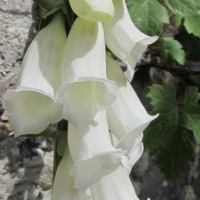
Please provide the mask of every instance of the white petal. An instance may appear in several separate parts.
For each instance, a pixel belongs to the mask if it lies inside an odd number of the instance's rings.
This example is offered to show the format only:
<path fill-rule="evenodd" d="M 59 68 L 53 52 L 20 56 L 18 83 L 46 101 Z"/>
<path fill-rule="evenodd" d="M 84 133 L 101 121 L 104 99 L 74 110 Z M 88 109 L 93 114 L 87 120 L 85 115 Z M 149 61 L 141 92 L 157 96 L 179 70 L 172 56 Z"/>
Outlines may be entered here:
<path fill-rule="evenodd" d="M 119 166 L 118 168 L 111 173 L 105 176 L 97 183 L 91 186 L 91 190 L 92 196 L 96 200 L 139 200 L 132 185 L 131 181 L 129 177 L 123 167 Z"/>
<path fill-rule="evenodd" d="M 75 125 L 79 126 L 89 121 L 96 115 L 97 111 L 103 110 L 107 108 L 114 100 L 116 96 L 116 85 L 113 81 L 109 81 L 106 76 L 106 69 L 105 48 L 103 28 L 101 23 L 89 22 L 85 20 L 78 18 L 74 23 L 71 30 L 66 44 L 64 56 L 62 63 L 62 85 L 58 91 L 57 96 L 64 105 L 63 118 L 69 121 Z"/>
<path fill-rule="evenodd" d="M 106 78 L 106 68 L 105 49 L 105 45 L 104 34 L 103 30 L 102 23 L 93 22 L 89 21 L 79 18 L 77 18 L 72 27 L 69 34 L 65 47 L 64 54 L 62 62 L 62 82 L 74 81 L 84 77 Z"/>
<path fill-rule="evenodd" d="M 56 16 L 49 25 L 40 31 L 34 39 L 31 44 L 27 51 L 22 63 L 22 67 L 20 75 L 18 81 L 16 90 L 7 91 L 5 95 L 4 94 L 3 104 L 6 109 L 11 112 L 10 122 L 16 136 L 23 134 L 32 134 L 39 133 L 47 127 L 49 123 L 54 123 L 60 120 L 62 116 L 61 104 L 55 99 L 55 93 L 57 88 L 60 83 L 60 71 L 61 65 L 60 61 L 64 49 L 64 45 L 66 38 L 63 21 L 60 15 L 56 15 Z"/>
<path fill-rule="evenodd" d="M 106 44 L 108 47 L 115 55 L 128 64 L 128 72 L 126 72 L 127 76 L 128 76 L 129 80 L 132 80 L 134 69 L 136 64 L 139 60 L 141 56 L 144 52 L 149 44 L 151 44 L 157 40 L 159 38 L 155 37 L 151 37 L 144 34 L 139 30 L 136 27 L 133 23 L 129 15 L 126 5 L 125 0 L 113 0 L 113 3 L 115 8 L 115 12 L 114 16 L 110 22 L 108 23 L 104 23 L 103 25 L 104 27 Z"/>
<path fill-rule="evenodd" d="M 83 126 L 78 129 L 73 126 L 73 125 L 69 123 L 68 132 L 68 141 L 69 145 L 70 153 L 74 162 L 71 172 L 74 177 L 75 181 L 75 187 L 79 188 L 79 189 L 83 190 L 87 188 L 92 184 L 99 180 L 103 176 L 109 173 L 119 164 L 121 160 L 121 156 L 126 153 L 126 152 L 119 149 L 115 149 L 111 144 L 105 112 L 99 112 L 92 121 L 88 124 Z"/>
<path fill-rule="evenodd" d="M 73 162 L 68 152 L 66 151 L 64 154 L 62 159 L 57 169 L 54 181 L 52 193 L 52 200 L 91 200 L 91 197 L 87 194 L 91 191 L 85 191 L 83 192 L 74 188 L 73 187 L 73 178 L 70 174 L 69 172 Z"/>
<path fill-rule="evenodd" d="M 4 107 L 11 112 L 10 121 L 11 126 L 15 134 L 15 136 L 18 136 L 24 134 L 36 134 L 42 132 L 50 123 L 54 123 L 59 121 L 60 119 L 61 121 L 61 106 L 58 102 L 46 95 L 38 92 L 39 91 L 33 91 L 26 89 L 21 90 L 7 91 L 4 96 Z"/>
<path fill-rule="evenodd" d="M 122 157 L 122 164 L 126 171 L 128 175 L 129 175 L 132 169 L 132 168 L 138 160 L 139 160 L 143 153 L 144 149 L 143 143 L 138 144 L 134 149 L 133 147 L 133 150 L 127 155 Z"/>
<path fill-rule="evenodd" d="M 113 0 L 103 0 L 99 1 L 93 0 L 69 0 L 72 10 L 80 17 L 81 17 L 87 20 L 98 21 L 108 21 L 113 17 L 114 13 L 114 7 L 112 1 Z"/>
<path fill-rule="evenodd" d="M 65 84 L 63 84 L 60 88 L 58 92 L 58 97 L 63 103 L 63 118 L 69 121 L 77 127 L 82 125 L 88 122 L 92 119 L 93 119 L 97 112 L 105 110 L 115 99 L 116 97 L 116 91 L 117 89 L 115 84 L 101 79 L 87 79 L 85 80 L 81 80 L 74 82 L 69 82 Z"/>
<path fill-rule="evenodd" d="M 117 146 L 130 151 L 132 150 L 134 146 L 141 142 L 142 138 L 142 134 L 144 130 L 152 120 L 153 120 L 158 116 L 149 116 L 144 107 L 140 101 L 131 85 L 124 77 L 123 73 L 119 67 L 111 57 L 107 55 L 107 69 L 108 77 L 112 80 L 116 81 L 119 88 L 118 91 L 116 100 L 112 104 L 107 111 L 107 113 L 109 128 L 113 134 L 115 134 L 119 142 Z"/>
<path fill-rule="evenodd" d="M 60 75 L 62 56 L 64 50 L 64 46 L 66 41 L 66 35 L 64 27 L 64 23 L 60 15 L 56 15 L 50 23 L 43 29 L 39 32 L 31 43 L 26 53 L 22 63 L 20 76 L 17 85 L 20 87 L 26 87 L 33 88 L 33 90 L 38 90 L 48 94 L 49 95 L 54 96 L 56 91 L 60 84 Z"/>

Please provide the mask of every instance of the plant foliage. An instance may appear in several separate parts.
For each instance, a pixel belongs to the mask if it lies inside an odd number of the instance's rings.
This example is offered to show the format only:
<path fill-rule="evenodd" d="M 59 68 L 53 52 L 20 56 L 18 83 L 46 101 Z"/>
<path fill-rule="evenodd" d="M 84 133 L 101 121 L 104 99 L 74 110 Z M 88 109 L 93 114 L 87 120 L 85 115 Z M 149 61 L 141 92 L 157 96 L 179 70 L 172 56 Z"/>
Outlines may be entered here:
<path fill-rule="evenodd" d="M 144 65 L 155 69 L 151 74 L 150 78 L 153 85 L 149 87 L 149 92 L 145 95 L 150 100 L 152 108 L 151 114 L 159 113 L 159 117 L 146 129 L 144 139 L 145 145 L 157 158 L 158 164 L 168 180 L 175 180 L 188 164 L 195 159 L 195 146 L 200 143 L 200 107 L 199 103 L 200 77 L 200 59 L 199 55 L 200 47 L 200 1 L 192 0 L 126 0 L 130 14 L 135 25 L 142 31 L 150 35 L 159 35 L 161 39 L 149 50 L 147 55 L 150 55 L 152 61 L 144 61 Z M 138 66 L 138 71 L 142 71 L 143 63 Z M 139 77 L 134 80 L 144 80 Z M 145 83 L 147 87 L 150 82 Z M 143 73 L 136 73 L 139 76 Z"/>
<path fill-rule="evenodd" d="M 167 23 L 169 22 L 168 15 L 167 11 L 164 6 L 163 6 L 156 0 L 127 0 L 127 4 L 129 9 L 130 14 L 135 24 L 139 29 L 145 33 L 150 35 L 154 35 L 161 31 L 162 29 L 163 23 Z"/>
<path fill-rule="evenodd" d="M 158 47 L 158 51 L 160 52 L 162 63 L 164 65 L 173 65 L 177 63 L 181 65 L 184 65 L 185 61 L 185 53 L 183 49 L 181 48 L 183 48 L 182 44 L 178 41 L 174 39 L 171 37 L 165 37 L 159 41 Z"/>
<path fill-rule="evenodd" d="M 169 180 L 174 180 L 189 163 L 195 159 L 194 147 L 200 143 L 200 107 L 199 103 L 200 77 L 200 58 L 199 54 L 200 50 L 200 1 L 194 0 L 126 0 L 127 5 L 133 22 L 140 30 L 149 35 L 158 35 L 160 39 L 146 52 L 144 60 L 137 66 L 139 72 L 144 65 L 153 68 L 150 78 L 151 80 L 146 83 L 147 87 L 151 81 L 153 83 L 146 95 L 150 100 L 152 107 L 152 114 L 159 113 L 159 117 L 149 126 L 145 132 L 144 142 L 146 147 L 155 155 L 162 170 Z M 76 16 L 68 16 L 73 12 L 70 12 L 70 7 L 68 1 L 58 0 L 34 0 L 42 9 L 42 27 L 47 24 L 53 14 L 59 10 L 63 12 L 63 15 L 67 15 L 68 23 L 66 26 L 71 26 Z M 62 157 L 63 149 L 62 145 L 56 147 L 58 156 Z M 52 136 L 52 133 L 47 132 L 43 133 Z M 57 139 L 64 137 L 61 133 Z M 139 76 L 143 73 L 135 73 Z M 140 76 L 135 79 L 141 80 Z M 190 63 L 195 63 L 195 65 L 190 65 Z M 170 73 L 166 76 L 162 74 Z M 143 82 L 141 85 L 145 85 Z"/>
<path fill-rule="evenodd" d="M 158 161 L 160 165 L 162 170 L 166 176 L 170 180 L 174 180 L 185 167 L 189 161 L 193 161 L 195 156 L 194 152 L 194 147 L 189 130 L 195 135 L 196 142 L 200 143 L 200 107 L 197 103 L 199 96 L 196 87 L 186 87 L 182 98 L 178 96 L 178 88 L 173 84 L 168 82 L 163 85 L 153 84 L 150 88 L 149 86 L 149 91 L 146 96 L 150 99 L 151 104 L 153 105 L 152 114 L 159 113 L 159 117 L 146 129 L 145 133 L 145 137 L 144 141 L 146 145 L 151 151 L 157 155 Z"/>

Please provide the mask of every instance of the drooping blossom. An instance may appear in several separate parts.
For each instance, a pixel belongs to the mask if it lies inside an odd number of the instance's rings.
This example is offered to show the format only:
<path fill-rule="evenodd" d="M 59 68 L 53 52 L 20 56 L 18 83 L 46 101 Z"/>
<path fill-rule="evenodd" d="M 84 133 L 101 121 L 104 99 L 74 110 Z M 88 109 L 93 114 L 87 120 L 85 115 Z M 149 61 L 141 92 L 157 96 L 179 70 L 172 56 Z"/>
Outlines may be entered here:
<path fill-rule="evenodd" d="M 95 0 L 69 0 L 69 2 L 71 6 L 72 9 L 76 15 L 84 19 L 92 21 L 110 21 L 114 14 L 114 8 L 112 0 L 103 0 L 99 1 Z"/>
<path fill-rule="evenodd" d="M 62 110 L 61 105 L 55 97 L 55 94 L 60 84 L 60 80 L 61 60 L 66 40 L 66 35 L 64 27 L 64 23 L 60 14 L 57 14 L 49 24 L 37 34 L 31 43 L 26 53 L 22 63 L 21 70 L 18 80 L 16 90 L 9 90 L 4 94 L 3 103 L 4 107 L 11 113 L 10 118 L 10 123 L 16 137 L 22 134 L 34 134 L 42 132 L 49 124 L 58 122 L 62 117 Z"/>
<path fill-rule="evenodd" d="M 121 162 L 122 156 L 127 152 L 116 148 L 112 145 L 107 121 L 106 112 L 102 111 L 97 113 L 93 120 L 86 124 L 81 126 L 82 127 L 77 128 L 70 123 L 68 127 L 68 142 L 70 154 L 74 162 L 72 167 L 71 172 L 74 178 L 74 186 L 80 190 L 84 190 L 99 180 L 105 175 L 113 171 Z"/>
<path fill-rule="evenodd" d="M 155 37 L 151 37 L 143 33 L 134 25 L 128 12 L 128 10 L 126 6 L 125 0 L 113 0 L 114 7 L 115 9 L 115 13 L 111 21 L 107 23 L 103 23 L 104 30 L 105 34 L 105 38 L 106 44 L 111 51 L 120 59 L 126 63 L 128 68 L 126 72 L 125 73 L 129 81 L 131 81 L 133 77 L 134 71 L 136 64 L 139 60 L 144 52 L 147 48 L 148 45 L 153 43 L 159 38 Z"/>
<path fill-rule="evenodd" d="M 67 120 L 77 127 L 88 122 L 94 118 L 97 112 L 105 110 L 114 100 L 116 97 L 116 86 L 115 82 L 107 79 L 106 72 L 105 43 L 104 39 L 104 35 L 102 25 L 100 22 L 93 22 L 89 21 L 79 18 L 77 18 L 72 27 L 67 40 L 64 52 L 62 63 L 62 67 L 61 78 L 62 84 L 59 89 L 57 95 L 63 105 L 63 118 Z"/>
<path fill-rule="evenodd" d="M 128 170 L 130 171 L 132 167 L 129 163 L 135 164 L 132 160 L 132 153 L 138 145 L 142 142 L 144 129 L 148 126 L 150 122 L 158 116 L 150 116 L 145 109 L 134 90 L 128 80 L 124 76 L 123 72 L 114 60 L 107 54 L 107 72 L 108 78 L 116 82 L 118 89 L 116 100 L 112 104 L 107 110 L 109 128 L 113 136 L 116 140 L 115 144 L 117 148 L 121 148 L 128 151 L 127 156 L 128 157 L 127 162 L 131 161 L 125 165 L 130 165 Z M 143 148 L 141 147 L 137 150 L 138 154 L 140 150 L 142 156 Z"/>

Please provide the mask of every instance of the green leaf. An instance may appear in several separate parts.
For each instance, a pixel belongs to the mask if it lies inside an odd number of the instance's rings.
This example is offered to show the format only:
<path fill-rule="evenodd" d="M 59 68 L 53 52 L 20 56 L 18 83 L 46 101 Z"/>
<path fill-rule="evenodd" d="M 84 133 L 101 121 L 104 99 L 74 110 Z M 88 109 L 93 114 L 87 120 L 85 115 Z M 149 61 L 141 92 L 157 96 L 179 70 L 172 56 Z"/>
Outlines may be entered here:
<path fill-rule="evenodd" d="M 174 17 L 174 19 L 175 27 L 178 28 L 181 24 L 183 18 L 180 14 L 176 14 Z"/>
<path fill-rule="evenodd" d="M 199 51 L 200 53 L 200 37 L 197 37 L 192 34 L 188 34 L 188 33 L 183 26 L 182 28 L 176 36 L 176 40 L 177 38 L 181 43 L 183 46 L 186 53 L 186 59 L 189 60 L 195 61 L 199 62 L 200 60 Z"/>
<path fill-rule="evenodd" d="M 180 125 L 192 131 L 193 132 L 197 143 L 200 144 L 200 105 L 198 104 L 199 98 L 200 100 L 200 95 L 198 92 L 198 88 L 196 87 L 187 87 L 185 91 L 185 95 L 184 97 L 183 104 L 180 111 Z"/>
<path fill-rule="evenodd" d="M 190 140 L 188 139 L 186 135 L 183 135 L 182 133 L 180 134 L 176 134 L 172 143 L 168 146 L 169 148 L 164 151 L 159 155 L 158 160 L 160 167 L 164 173 L 167 178 L 171 181 L 175 180 L 180 173 L 190 161 L 194 161 L 195 155 L 194 146 Z M 177 129 L 176 132 L 177 133 L 181 130 Z"/>
<path fill-rule="evenodd" d="M 145 130 L 144 139 L 144 143 L 147 148 L 157 156 L 157 160 L 159 164 L 161 169 L 165 175 L 168 180 L 174 180 L 186 166 L 189 162 L 194 160 L 195 155 L 194 146 L 189 136 L 190 131 L 189 130 L 193 131 L 194 135 L 200 133 L 197 129 L 198 124 L 193 124 L 194 119 L 195 122 L 200 121 L 200 110 L 198 105 L 197 107 L 197 97 L 198 95 L 197 90 L 192 87 L 186 88 L 184 97 L 182 100 L 178 94 L 179 93 L 176 86 L 171 83 L 165 83 L 164 85 L 160 85 L 154 84 L 150 87 L 146 97 L 148 97 L 153 107 L 151 114 L 159 113 L 159 117 L 151 123 L 149 127 Z M 194 110 L 191 104 L 195 105 L 197 115 L 195 115 Z M 188 116 L 192 117 L 192 124 L 190 118 Z M 191 102 L 189 106 L 187 102 Z M 186 117 L 185 113 L 188 113 Z"/>
<path fill-rule="evenodd" d="M 53 174 L 53 181 L 55 176 L 57 168 L 63 156 L 64 151 L 65 149 L 68 145 L 67 137 L 68 131 L 67 132 L 68 122 L 65 120 L 61 120 L 57 125 L 57 130 L 54 135 L 53 139 L 54 143 L 54 157 Z"/>
<path fill-rule="evenodd" d="M 165 65 L 175 65 L 176 62 L 180 64 L 180 65 L 184 65 L 185 61 L 185 53 L 180 42 L 170 37 L 166 37 L 160 40 L 158 45 L 158 49 L 160 53 L 162 62 Z"/>
<path fill-rule="evenodd" d="M 42 9 L 42 18 L 45 19 L 56 12 L 57 11 L 62 8 L 62 4 L 57 4 L 59 5 L 55 5 L 54 7 L 47 9 Z"/>
<path fill-rule="evenodd" d="M 200 75 L 196 74 L 198 75 L 192 75 L 188 77 L 188 80 L 190 83 L 192 85 L 199 88 L 200 90 Z"/>
<path fill-rule="evenodd" d="M 171 85 L 172 84 L 167 84 L 163 86 L 155 84 L 153 84 L 149 89 L 149 91 L 146 96 L 146 97 L 150 99 L 150 102 L 153 107 L 151 114 L 155 115 L 155 114 L 159 113 L 159 117 L 151 123 L 151 125 L 146 129 L 145 134 L 144 142 L 149 145 L 148 146 L 149 148 L 155 152 L 160 152 L 160 148 L 162 150 L 168 148 L 168 147 L 173 139 L 173 134 L 178 124 L 178 120 L 176 98 L 176 88 Z M 163 137 L 163 139 L 160 138 Z"/>
<path fill-rule="evenodd" d="M 200 15 L 195 15 L 191 16 L 186 16 L 185 18 L 184 25 L 188 33 L 191 33 L 195 35 L 196 36 L 200 37 Z"/>
<path fill-rule="evenodd" d="M 199 3 L 198 4 L 197 0 L 165 0 L 165 2 L 166 4 L 173 13 L 182 15 L 183 16 L 198 14 L 198 12 L 200 8 Z"/>
<path fill-rule="evenodd" d="M 135 25 L 143 32 L 149 35 L 155 35 L 162 30 L 163 23 L 167 23 L 169 22 L 169 18 L 166 9 L 156 0 L 127 0 L 127 4 L 129 11 L 131 17 Z"/>
<path fill-rule="evenodd" d="M 62 0 L 32 0 L 41 7 L 48 10 L 49 9 L 50 9 L 60 4 L 62 4 Z"/>
<path fill-rule="evenodd" d="M 64 152 L 64 149 L 65 151 L 67 144 L 68 146 L 67 141 L 67 132 L 65 131 L 58 130 L 56 133 L 56 138 L 55 136 L 56 140 L 56 145 L 57 143 L 56 149 L 57 153 L 59 156 L 63 156 Z"/>

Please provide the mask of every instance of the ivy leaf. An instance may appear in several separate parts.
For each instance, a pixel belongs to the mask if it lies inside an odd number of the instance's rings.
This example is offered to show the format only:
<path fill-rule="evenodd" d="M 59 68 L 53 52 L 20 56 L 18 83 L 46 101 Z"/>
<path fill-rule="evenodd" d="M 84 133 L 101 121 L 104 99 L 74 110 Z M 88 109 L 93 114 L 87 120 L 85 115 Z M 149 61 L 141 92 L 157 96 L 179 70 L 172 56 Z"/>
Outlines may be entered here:
<path fill-rule="evenodd" d="M 129 10 L 130 15 L 135 25 L 143 32 L 149 35 L 155 35 L 162 30 L 163 23 L 167 23 L 169 22 L 169 18 L 166 9 L 156 0 L 127 0 L 127 6 Z"/>
<path fill-rule="evenodd" d="M 158 48 L 159 51 L 161 56 L 162 62 L 165 65 L 175 65 L 176 62 L 181 65 L 184 65 L 185 61 L 185 53 L 183 49 L 182 48 L 182 44 L 178 41 L 170 37 L 165 37 L 159 41 Z"/>
<path fill-rule="evenodd" d="M 200 37 L 200 25 L 199 27 L 200 21 L 200 15 L 194 15 L 192 16 L 186 16 L 185 18 L 184 25 L 188 33 L 191 33 L 195 35 L 196 36 Z"/>
<path fill-rule="evenodd" d="M 199 3 L 195 0 L 165 0 L 165 2 L 166 4 L 173 13 L 183 15 L 181 16 L 193 15 L 198 14 L 198 12 L 200 8 Z"/>
<path fill-rule="evenodd" d="M 185 95 L 183 100 L 183 104 L 180 111 L 180 125 L 192 131 L 193 132 L 197 143 L 200 144 L 200 105 L 198 105 L 198 100 L 200 99 L 200 95 L 198 92 L 198 88 L 196 87 L 187 87 L 185 91 Z"/>
<path fill-rule="evenodd" d="M 200 122 L 200 110 L 197 105 L 196 98 L 198 94 L 194 87 L 190 87 L 186 88 L 185 94 L 183 100 L 180 101 L 180 96 L 178 99 L 177 96 L 178 96 L 177 87 L 171 83 L 165 83 L 164 85 L 160 85 L 154 84 L 150 87 L 146 97 L 148 97 L 153 107 L 152 114 L 159 113 L 159 117 L 151 123 L 151 125 L 145 130 L 144 139 L 144 143 L 147 148 L 157 156 L 157 161 L 161 169 L 165 175 L 168 180 L 173 180 L 177 178 L 180 173 L 186 166 L 188 162 L 193 161 L 195 157 L 195 153 L 194 146 L 189 136 L 189 130 L 193 131 L 194 134 L 200 134 L 195 132 L 199 131 L 196 126 L 199 124 L 192 124 L 188 116 L 192 116 L 193 120 L 195 117 L 195 122 L 199 120 Z M 191 104 L 194 104 L 195 101 L 196 108 L 196 112 L 197 116 L 196 117 Z M 187 104 L 191 101 L 190 105 Z"/>

